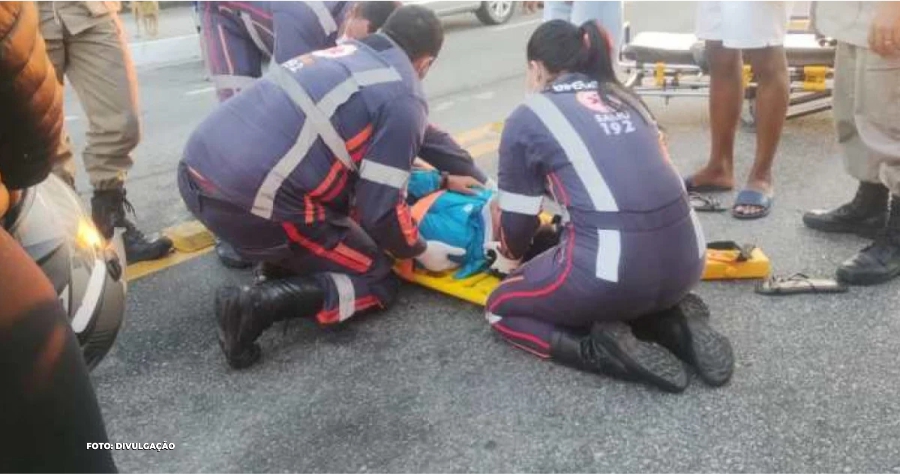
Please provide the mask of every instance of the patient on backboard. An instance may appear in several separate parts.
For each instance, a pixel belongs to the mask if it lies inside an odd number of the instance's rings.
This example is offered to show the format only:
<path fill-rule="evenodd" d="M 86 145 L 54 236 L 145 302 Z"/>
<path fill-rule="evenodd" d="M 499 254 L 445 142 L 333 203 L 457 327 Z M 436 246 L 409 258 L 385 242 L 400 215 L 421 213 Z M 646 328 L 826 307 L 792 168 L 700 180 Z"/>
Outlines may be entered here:
<path fill-rule="evenodd" d="M 410 205 L 413 218 L 417 221 L 420 234 L 425 240 L 437 240 L 452 246 L 465 249 L 467 254 L 461 258 L 454 274 L 454 278 L 461 279 L 486 271 L 490 263 L 490 258 L 485 249 L 490 243 L 498 239 L 500 214 L 495 197 L 497 191 L 486 188 L 471 188 L 471 194 L 464 194 L 442 188 L 442 175 L 436 170 L 421 166 L 414 166 L 407 188 L 408 194 L 407 201 Z M 557 224 L 546 224 L 541 227 L 534 238 L 531 249 L 523 260 L 528 260 L 555 245 L 558 241 Z"/>

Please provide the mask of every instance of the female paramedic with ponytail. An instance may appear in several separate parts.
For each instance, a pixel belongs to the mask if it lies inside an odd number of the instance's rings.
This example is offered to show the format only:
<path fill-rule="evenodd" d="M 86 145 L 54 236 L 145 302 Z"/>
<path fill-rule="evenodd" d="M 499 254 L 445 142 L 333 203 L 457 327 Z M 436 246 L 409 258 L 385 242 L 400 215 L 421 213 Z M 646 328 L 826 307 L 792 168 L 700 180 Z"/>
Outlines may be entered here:
<path fill-rule="evenodd" d="M 669 392 L 681 392 L 689 385 L 682 361 L 692 365 L 704 381 L 717 387 L 729 381 L 734 365 L 730 342 L 707 325 L 708 310 L 698 296 L 689 293 L 700 281 L 705 261 L 705 240 L 679 175 L 669 160 L 653 116 L 642 102 L 619 83 L 612 67 L 608 35 L 593 21 L 578 27 L 557 19 L 540 25 L 527 44 L 529 89 L 534 93 L 508 117 L 500 144 L 499 180 L 501 220 L 499 241 L 488 245 L 498 253 L 493 269 L 509 275 L 488 298 L 486 316 L 493 329 L 508 342 L 537 356 L 581 369 L 652 385 Z M 536 232 L 544 195 L 550 195 L 564 209 L 559 244 L 518 267 Z"/>

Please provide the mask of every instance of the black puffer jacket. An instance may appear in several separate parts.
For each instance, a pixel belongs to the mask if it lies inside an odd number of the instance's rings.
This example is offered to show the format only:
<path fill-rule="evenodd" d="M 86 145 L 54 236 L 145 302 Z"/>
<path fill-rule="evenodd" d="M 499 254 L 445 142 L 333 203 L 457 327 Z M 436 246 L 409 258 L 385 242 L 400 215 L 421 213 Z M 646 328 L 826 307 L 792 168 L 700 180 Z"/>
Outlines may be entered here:
<path fill-rule="evenodd" d="M 59 141 L 63 123 L 63 90 L 57 79 L 39 32 L 39 20 L 36 6 L 31 2 L 0 2 L 0 175 L 8 189 L 19 189 L 31 186 L 45 179 L 53 166 L 52 159 Z"/>

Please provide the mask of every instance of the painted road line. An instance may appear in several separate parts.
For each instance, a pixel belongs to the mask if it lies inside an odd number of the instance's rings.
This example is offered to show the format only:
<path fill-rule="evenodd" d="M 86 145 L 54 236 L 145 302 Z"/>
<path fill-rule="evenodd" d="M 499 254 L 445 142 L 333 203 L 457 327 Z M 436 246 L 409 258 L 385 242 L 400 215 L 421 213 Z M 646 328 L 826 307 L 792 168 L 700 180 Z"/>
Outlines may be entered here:
<path fill-rule="evenodd" d="M 538 19 L 534 19 L 526 21 L 504 25 L 491 28 L 490 29 L 491 32 L 499 32 L 517 28 L 524 26 L 533 25 L 538 23 L 542 21 L 539 17 Z"/>
<path fill-rule="evenodd" d="M 185 95 L 189 96 L 207 93 L 213 92 L 215 91 L 215 87 L 209 86 L 211 87 L 207 87 L 189 91 L 185 92 Z"/>
<path fill-rule="evenodd" d="M 188 221 L 164 230 L 163 234 L 171 238 L 176 250 L 168 256 L 162 259 L 146 262 L 141 262 L 129 265 L 126 270 L 126 279 L 130 282 L 134 281 L 209 253 L 214 249 L 214 236 L 201 224 L 197 221 Z M 486 156 L 497 150 L 499 143 L 497 136 L 497 122 L 485 125 L 453 136 L 461 145 L 475 143 L 466 150 L 475 158 Z"/>
<path fill-rule="evenodd" d="M 499 149 L 499 140 L 490 140 L 492 141 L 483 142 L 473 146 L 467 149 L 474 159 L 477 159 L 486 156 L 488 156 Z"/>
<path fill-rule="evenodd" d="M 126 278 L 128 282 L 132 282 L 141 278 L 206 254 L 213 250 L 215 246 L 211 246 L 204 249 L 189 253 L 185 252 L 174 252 L 165 258 L 152 261 L 139 262 L 128 266 L 126 270 Z"/>

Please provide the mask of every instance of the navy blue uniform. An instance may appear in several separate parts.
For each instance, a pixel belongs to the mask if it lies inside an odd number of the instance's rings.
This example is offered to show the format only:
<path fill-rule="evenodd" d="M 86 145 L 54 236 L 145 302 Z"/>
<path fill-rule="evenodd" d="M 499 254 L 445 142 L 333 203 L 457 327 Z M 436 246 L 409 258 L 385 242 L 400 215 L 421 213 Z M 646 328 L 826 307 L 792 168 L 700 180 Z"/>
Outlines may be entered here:
<path fill-rule="evenodd" d="M 226 100 L 254 83 L 262 75 L 264 63 L 271 60 L 281 63 L 312 52 L 336 46 L 340 27 L 346 20 L 355 2 L 202 2 L 202 29 L 207 51 L 207 63 L 220 101 Z M 483 183 L 487 181 L 486 175 L 476 167 L 470 155 L 446 133 L 429 124 L 426 130 L 423 145 L 419 151 L 421 158 L 440 170 L 451 174 L 474 177 Z"/>
<path fill-rule="evenodd" d="M 386 36 L 379 34 L 294 59 L 274 68 L 266 77 L 222 105 L 198 127 L 187 143 L 179 180 L 183 198 L 196 217 L 247 259 L 274 263 L 301 275 L 312 275 L 319 280 L 326 293 L 324 308 L 317 317 L 322 324 L 343 321 L 359 310 L 390 305 L 398 286 L 390 270 L 392 262 L 385 252 L 402 259 L 419 255 L 426 246 L 410 216 L 405 197 L 411 165 L 422 144 L 427 122 L 427 109 L 418 78 L 407 55 Z"/>
<path fill-rule="evenodd" d="M 501 140 L 499 174 L 502 243 L 514 259 L 524 255 L 532 241 L 544 197 L 549 196 L 564 209 L 565 223 L 559 244 L 515 270 L 491 295 L 487 303 L 487 317 L 493 328 L 515 345 L 548 358 L 550 336 L 556 327 L 587 328 L 595 321 L 626 320 L 675 306 L 700 280 L 705 262 L 705 243 L 700 226 L 689 204 L 687 194 L 659 139 L 659 131 L 649 115 L 635 100 L 606 99 L 597 91 L 597 83 L 582 75 L 573 74 L 560 78 L 543 93 L 533 95 L 508 118 Z"/>

